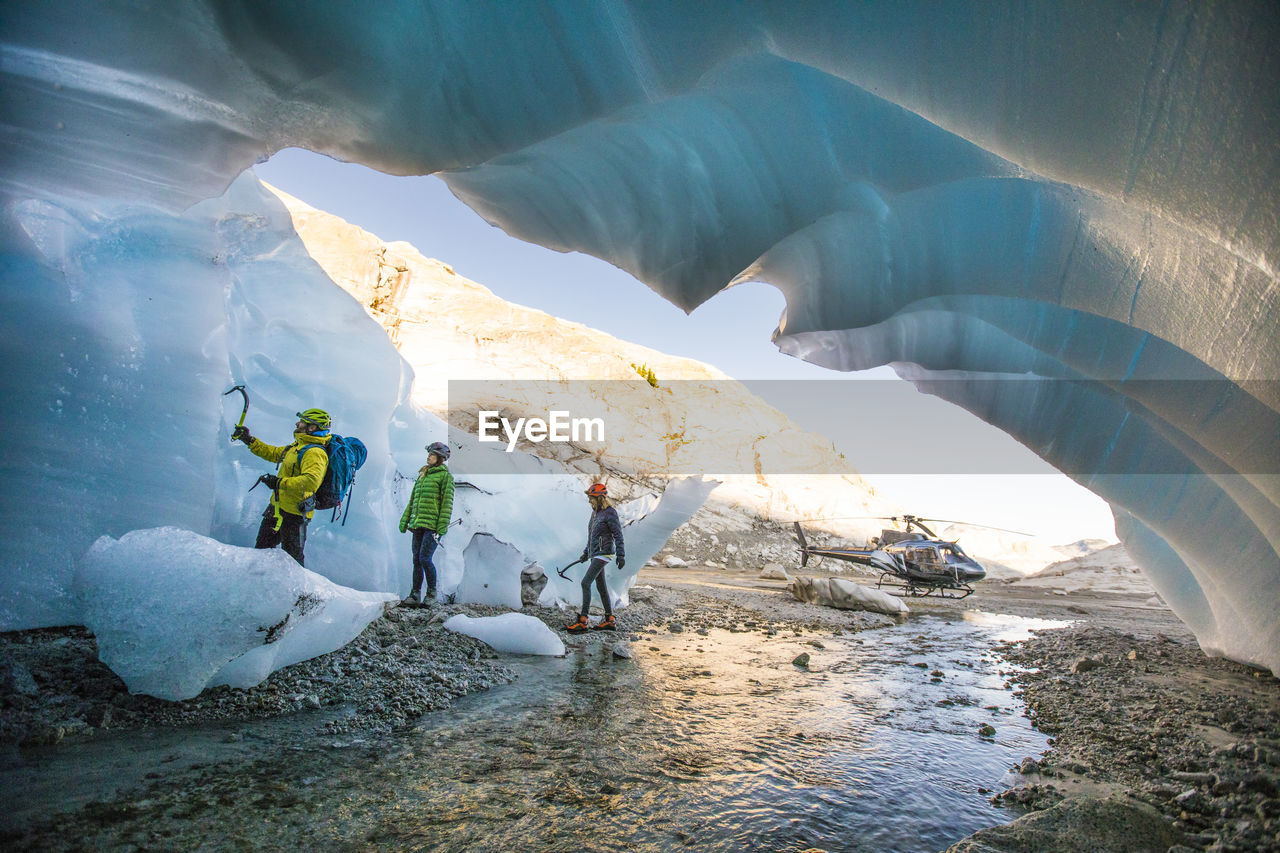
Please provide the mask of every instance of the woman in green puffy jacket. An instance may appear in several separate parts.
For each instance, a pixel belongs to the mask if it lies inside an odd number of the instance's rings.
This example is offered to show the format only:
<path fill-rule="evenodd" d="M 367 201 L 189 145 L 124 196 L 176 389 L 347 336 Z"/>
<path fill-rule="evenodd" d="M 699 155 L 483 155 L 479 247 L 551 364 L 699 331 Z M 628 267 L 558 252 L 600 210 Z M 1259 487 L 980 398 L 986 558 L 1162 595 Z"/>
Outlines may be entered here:
<path fill-rule="evenodd" d="M 450 448 L 442 442 L 434 442 L 426 446 L 428 453 L 427 464 L 421 468 L 399 525 L 400 532 L 412 531 L 413 577 L 411 594 L 401 603 L 418 604 L 424 576 L 427 584 L 425 597 L 421 599 L 424 603 L 435 599 L 437 574 L 432 558 L 438 544 L 439 537 L 445 533 L 450 524 L 454 491 L 454 480 L 445 463 L 450 455 Z"/>

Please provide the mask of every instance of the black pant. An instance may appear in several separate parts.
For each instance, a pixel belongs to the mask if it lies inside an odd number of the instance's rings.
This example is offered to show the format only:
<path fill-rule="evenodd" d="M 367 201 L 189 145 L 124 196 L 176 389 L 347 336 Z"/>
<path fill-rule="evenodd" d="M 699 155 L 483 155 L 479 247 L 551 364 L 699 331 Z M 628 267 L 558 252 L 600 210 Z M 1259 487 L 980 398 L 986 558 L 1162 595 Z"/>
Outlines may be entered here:
<path fill-rule="evenodd" d="M 436 532 L 425 528 L 412 528 L 413 569 L 412 592 L 421 592 L 422 584 L 425 575 L 428 593 L 434 594 L 436 583 L 436 570 L 433 563 L 432 557 L 438 545 L 438 538 Z"/>
<path fill-rule="evenodd" d="M 588 569 L 585 573 L 581 582 L 583 600 L 581 615 L 585 617 L 589 610 L 591 595 L 591 588 L 593 581 L 599 592 L 606 616 L 611 613 L 611 605 L 604 574 L 604 567 L 610 562 L 602 558 L 597 557 L 592 559 Z"/>
<path fill-rule="evenodd" d="M 269 504 L 263 514 L 254 548 L 263 549 L 273 548 L 279 545 L 301 565 L 305 566 L 304 559 L 307 519 L 303 516 L 282 512 L 282 521 L 278 531 L 275 527 L 275 509 Z"/>

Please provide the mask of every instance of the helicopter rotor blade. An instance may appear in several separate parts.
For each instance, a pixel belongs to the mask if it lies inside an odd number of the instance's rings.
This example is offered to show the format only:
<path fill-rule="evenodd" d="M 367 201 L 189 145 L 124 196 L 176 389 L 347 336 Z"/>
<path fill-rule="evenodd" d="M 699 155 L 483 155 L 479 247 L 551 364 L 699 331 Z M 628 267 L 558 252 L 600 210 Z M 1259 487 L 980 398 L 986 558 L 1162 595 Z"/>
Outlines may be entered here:
<path fill-rule="evenodd" d="M 793 523 L 804 523 L 822 521 L 845 520 L 885 520 L 896 521 L 904 517 L 902 516 L 845 516 L 843 517 L 824 517 L 795 520 Z"/>
<path fill-rule="evenodd" d="M 962 521 L 929 518 L 924 520 L 944 524 L 960 524 L 971 527 L 979 527 L 1034 538 L 1034 534 L 988 525 Z"/>
<path fill-rule="evenodd" d="M 918 526 L 920 521 L 942 524 L 960 524 L 972 527 L 979 527 L 1031 538 L 1035 538 L 1034 534 L 995 526 L 962 521 L 917 516 L 909 514 L 901 514 L 890 516 L 859 516 L 825 517 L 796 520 L 792 523 L 804 523 L 822 521 L 851 520 L 883 520 L 906 524 L 914 524 Z"/>

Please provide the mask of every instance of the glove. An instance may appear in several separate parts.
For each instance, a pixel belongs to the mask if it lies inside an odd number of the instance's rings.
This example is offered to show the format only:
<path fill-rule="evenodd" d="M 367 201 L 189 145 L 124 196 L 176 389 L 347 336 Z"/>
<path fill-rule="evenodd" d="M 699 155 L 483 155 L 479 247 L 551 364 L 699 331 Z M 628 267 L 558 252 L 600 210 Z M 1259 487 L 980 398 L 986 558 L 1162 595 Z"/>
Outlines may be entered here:
<path fill-rule="evenodd" d="M 280 480 L 278 476 L 270 474 L 264 474 L 259 479 L 274 491 L 278 489 Z"/>
<path fill-rule="evenodd" d="M 616 561 L 617 566 L 619 570 L 623 569 L 625 566 L 625 557 L 619 556 Z"/>
<path fill-rule="evenodd" d="M 237 427 L 233 430 L 232 439 L 241 441 L 247 445 L 251 443 L 254 440 L 247 427 L 242 425 Z"/>
<path fill-rule="evenodd" d="M 578 560 L 578 562 L 586 562 L 588 559 L 588 554 L 587 550 L 584 550 Z"/>

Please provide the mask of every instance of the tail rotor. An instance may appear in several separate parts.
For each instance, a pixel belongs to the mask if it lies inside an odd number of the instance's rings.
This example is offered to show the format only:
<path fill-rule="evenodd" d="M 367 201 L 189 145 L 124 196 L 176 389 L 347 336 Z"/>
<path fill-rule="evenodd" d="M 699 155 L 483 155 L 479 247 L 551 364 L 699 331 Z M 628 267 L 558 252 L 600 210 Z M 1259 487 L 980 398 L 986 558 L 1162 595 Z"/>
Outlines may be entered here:
<path fill-rule="evenodd" d="M 799 549 L 801 553 L 801 560 L 800 564 L 802 568 L 806 566 L 810 555 L 806 540 L 799 522 L 793 522 L 794 529 L 797 537 Z"/>

